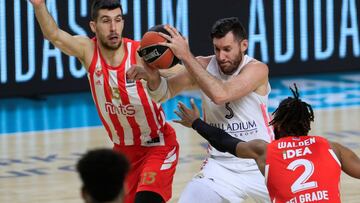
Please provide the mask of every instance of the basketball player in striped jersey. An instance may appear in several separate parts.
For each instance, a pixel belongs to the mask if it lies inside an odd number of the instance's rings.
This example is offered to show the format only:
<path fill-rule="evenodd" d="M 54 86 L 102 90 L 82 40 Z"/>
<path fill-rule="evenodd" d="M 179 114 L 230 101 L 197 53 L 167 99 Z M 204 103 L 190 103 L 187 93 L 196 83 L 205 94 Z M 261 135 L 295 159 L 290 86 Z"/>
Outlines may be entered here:
<path fill-rule="evenodd" d="M 360 160 L 358 156 L 348 148 L 338 143 L 329 141 L 322 137 L 308 135 L 312 121 L 314 121 L 314 116 L 313 111 L 310 105 L 300 99 L 298 91 L 295 85 L 295 90 L 290 88 L 293 93 L 294 97 L 289 97 L 281 101 L 279 106 L 274 113 L 274 117 L 270 124 L 274 127 L 276 140 L 270 144 L 261 140 L 254 140 L 247 142 L 233 137 L 221 129 L 209 125 L 199 119 L 199 111 L 192 100 L 192 109 L 188 109 L 184 104 L 180 103 L 177 113 L 181 119 L 175 122 L 194 129 L 220 151 L 224 152 L 228 152 L 238 157 L 254 159 L 262 173 L 265 177 L 272 203 L 304 203 L 308 202 L 329 203 L 341 203 L 339 189 L 341 170 L 352 177 L 360 179 Z"/>
<path fill-rule="evenodd" d="M 173 177 L 178 160 L 178 153 L 179 149 L 174 130 L 165 120 L 164 114 L 160 104 L 153 101 L 147 92 L 145 81 L 134 81 L 126 78 L 126 71 L 134 64 L 142 64 L 141 58 L 137 54 L 139 42 L 123 37 L 122 33 L 124 26 L 123 12 L 119 0 L 96 0 L 92 1 L 90 28 L 95 35 L 92 39 L 85 36 L 73 36 L 59 28 L 45 6 L 45 0 L 31 0 L 34 7 L 37 20 L 45 37 L 66 54 L 77 57 L 87 70 L 92 94 L 99 116 L 110 138 L 114 145 L 113 149 L 126 155 L 131 164 L 131 168 L 126 181 L 125 203 L 142 202 L 165 202 L 171 198 Z"/>
<path fill-rule="evenodd" d="M 224 129 L 233 136 L 248 141 L 255 139 L 260 139 L 270 143 L 273 139 L 272 129 L 268 127 L 269 116 L 267 111 L 268 97 L 270 90 L 268 79 L 268 69 L 267 65 L 245 54 L 248 44 L 246 31 L 236 17 L 219 19 L 213 26 L 211 36 L 215 54 L 208 57 L 194 57 L 185 38 L 182 37 L 176 29 L 170 26 L 164 26 L 170 35 L 159 33 L 169 41 L 161 44 L 172 49 L 173 53 L 182 61 L 186 68 L 181 72 L 169 78 L 157 77 L 150 77 L 154 74 L 146 72 L 149 67 L 134 67 L 128 71 L 128 75 L 136 79 L 142 78 L 148 81 L 149 92 L 155 100 L 162 101 L 172 97 L 185 89 L 195 86 L 200 87 L 202 98 L 202 105 L 205 123 Z M 240 159 L 229 153 L 220 152 L 210 145 L 208 151 L 209 155 L 200 171 L 185 188 L 180 197 L 180 203 L 197 202 L 202 203 L 241 202 L 250 197 L 259 202 L 269 202 L 268 192 L 264 180 L 254 160 L 250 159 Z"/>

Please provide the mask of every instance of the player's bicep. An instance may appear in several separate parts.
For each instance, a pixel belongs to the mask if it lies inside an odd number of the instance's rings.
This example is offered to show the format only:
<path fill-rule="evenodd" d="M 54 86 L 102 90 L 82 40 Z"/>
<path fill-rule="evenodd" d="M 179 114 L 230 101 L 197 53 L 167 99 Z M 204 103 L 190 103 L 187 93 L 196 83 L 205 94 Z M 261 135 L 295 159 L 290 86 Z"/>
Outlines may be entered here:
<path fill-rule="evenodd" d="M 66 32 L 62 30 L 59 30 L 56 37 L 51 41 L 54 45 L 54 46 L 58 48 L 67 55 L 74 56 L 80 59 L 84 59 L 85 54 L 86 50 L 89 50 L 89 47 L 92 43 L 92 41 L 88 38 L 84 36 L 73 36 Z"/>
<path fill-rule="evenodd" d="M 256 63 L 247 65 L 240 73 L 240 74 L 236 76 L 225 82 L 224 83 L 224 88 L 228 96 L 228 100 L 232 100 L 240 98 L 254 91 L 263 84 L 266 83 L 268 76 L 268 69 L 267 65 L 259 62 Z"/>
<path fill-rule="evenodd" d="M 360 178 L 360 159 L 353 151 L 346 147 L 340 144 L 336 143 L 331 143 L 332 147 L 336 153 L 341 163 L 342 170 L 347 174 L 355 178 Z"/>

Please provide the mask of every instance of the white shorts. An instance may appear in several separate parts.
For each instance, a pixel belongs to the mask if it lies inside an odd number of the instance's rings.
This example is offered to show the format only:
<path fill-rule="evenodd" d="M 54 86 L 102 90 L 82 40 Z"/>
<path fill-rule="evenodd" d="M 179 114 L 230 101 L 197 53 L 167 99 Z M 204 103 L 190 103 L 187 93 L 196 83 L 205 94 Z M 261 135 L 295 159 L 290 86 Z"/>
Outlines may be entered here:
<path fill-rule="evenodd" d="M 199 173 L 195 175 L 193 179 L 190 181 L 181 195 L 180 200 L 191 200 L 190 196 L 204 192 L 200 187 L 205 187 L 211 190 L 221 197 L 222 201 L 216 200 L 211 202 L 221 203 L 226 202 L 234 203 L 238 203 L 242 202 L 250 197 L 257 202 L 271 202 L 268 193 L 265 183 L 264 177 L 258 169 L 254 167 L 249 167 L 253 170 L 244 171 L 246 170 L 240 171 L 242 172 L 230 170 L 224 167 L 222 162 L 209 158 L 207 162 Z M 207 195 L 210 196 L 211 191 L 207 191 Z M 197 199 L 198 202 L 202 202 L 202 200 Z M 201 195 L 198 196 L 201 198 Z"/>

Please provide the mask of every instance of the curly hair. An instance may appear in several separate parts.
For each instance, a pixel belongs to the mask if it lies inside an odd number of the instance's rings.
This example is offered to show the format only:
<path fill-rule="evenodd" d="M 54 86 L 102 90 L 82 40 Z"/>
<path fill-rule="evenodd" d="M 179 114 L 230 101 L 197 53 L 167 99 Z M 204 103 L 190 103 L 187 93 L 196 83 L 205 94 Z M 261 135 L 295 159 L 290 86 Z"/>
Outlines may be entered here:
<path fill-rule="evenodd" d="M 292 92 L 294 97 L 289 97 L 281 101 L 277 109 L 273 113 L 274 117 L 269 124 L 280 129 L 281 134 L 292 135 L 296 135 L 300 136 L 303 135 L 307 135 L 311 128 L 311 122 L 314 121 L 314 115 L 312 107 L 307 103 L 303 101 L 299 98 L 299 93 L 296 84 L 294 84 L 294 89 L 289 87 Z M 280 135 L 276 135 L 276 131 L 275 130 L 275 138 Z"/>

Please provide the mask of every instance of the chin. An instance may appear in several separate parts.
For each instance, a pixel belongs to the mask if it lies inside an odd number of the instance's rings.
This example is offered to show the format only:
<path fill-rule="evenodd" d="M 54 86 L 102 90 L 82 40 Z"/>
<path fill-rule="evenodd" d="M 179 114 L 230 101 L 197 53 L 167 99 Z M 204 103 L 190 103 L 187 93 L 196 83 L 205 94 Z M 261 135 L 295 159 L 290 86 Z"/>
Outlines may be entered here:
<path fill-rule="evenodd" d="M 107 46 L 106 47 L 111 50 L 116 50 L 121 46 L 121 42 L 117 43 L 119 44 L 107 44 Z"/>
<path fill-rule="evenodd" d="M 230 75 L 231 74 L 235 72 L 236 70 L 236 68 L 229 66 L 225 66 L 227 67 L 220 67 L 223 73 Z"/>

